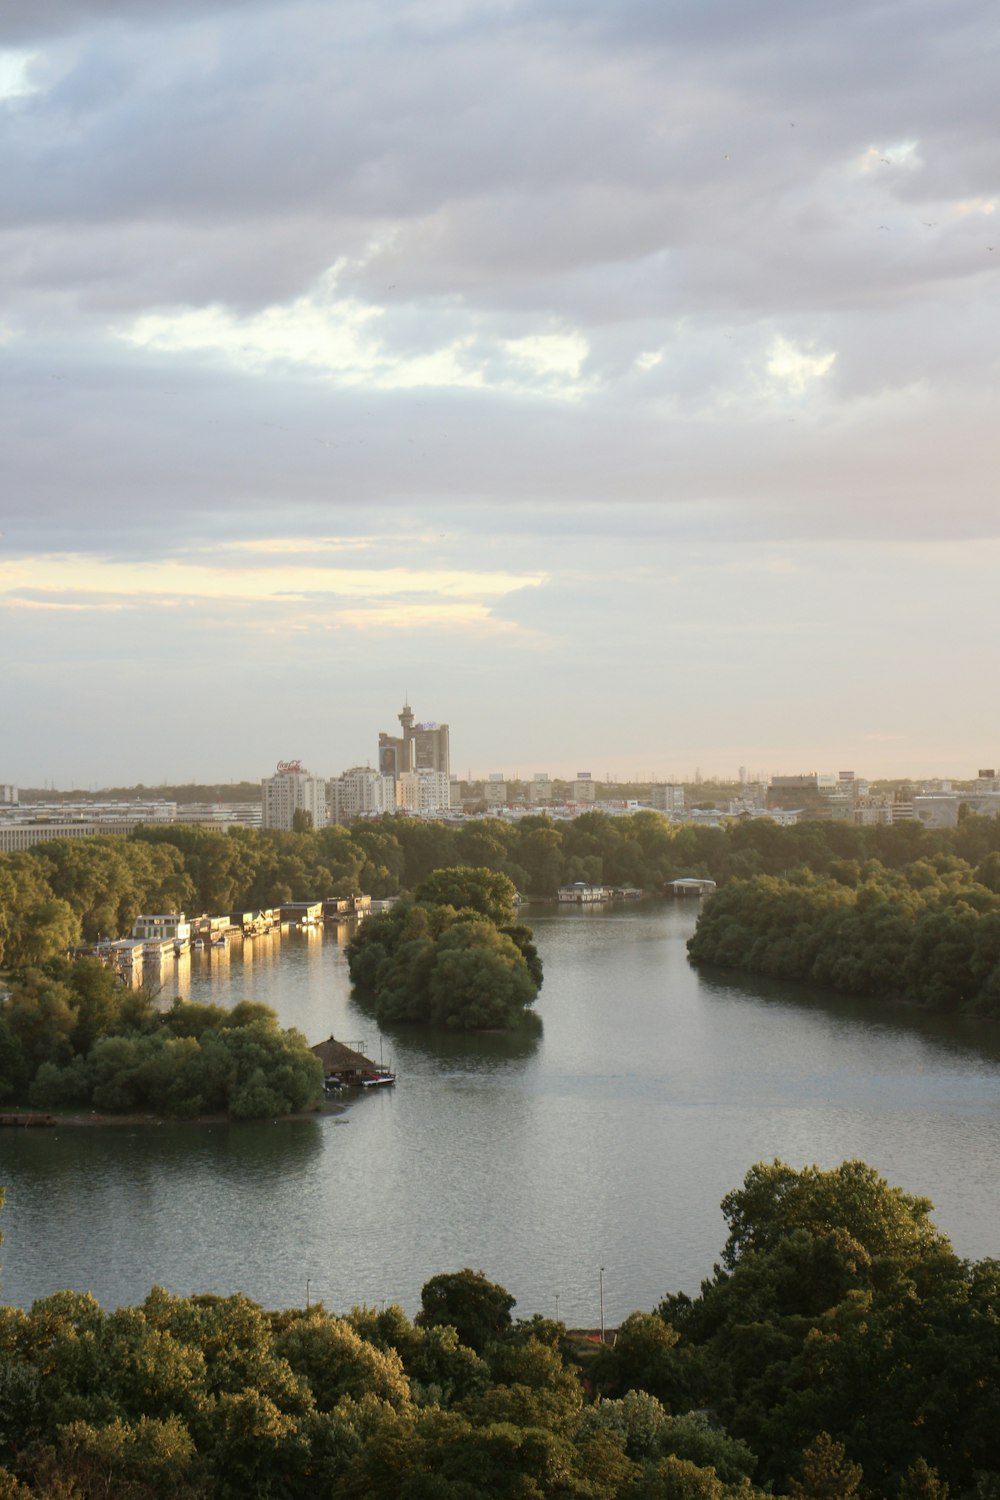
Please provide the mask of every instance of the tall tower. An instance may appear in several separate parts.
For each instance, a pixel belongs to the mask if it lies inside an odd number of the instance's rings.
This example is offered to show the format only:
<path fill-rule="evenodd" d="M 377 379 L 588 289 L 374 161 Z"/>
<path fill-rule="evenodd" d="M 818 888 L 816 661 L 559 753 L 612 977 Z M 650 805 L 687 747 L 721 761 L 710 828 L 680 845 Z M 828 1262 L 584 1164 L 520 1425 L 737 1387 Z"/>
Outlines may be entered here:
<path fill-rule="evenodd" d="M 449 776 L 450 770 L 449 725 L 433 723 L 416 723 L 412 709 L 407 701 L 398 717 L 402 732 L 401 736 L 393 736 L 383 731 L 379 736 L 379 769 L 383 775 L 399 776 L 417 770 L 433 770 Z"/>
<path fill-rule="evenodd" d="M 378 752 L 378 765 L 381 773 L 396 778 L 411 769 L 410 746 L 414 716 L 408 703 L 404 703 L 403 709 L 397 717 L 403 731 L 401 736 L 393 736 L 383 731 L 379 733 Z"/>

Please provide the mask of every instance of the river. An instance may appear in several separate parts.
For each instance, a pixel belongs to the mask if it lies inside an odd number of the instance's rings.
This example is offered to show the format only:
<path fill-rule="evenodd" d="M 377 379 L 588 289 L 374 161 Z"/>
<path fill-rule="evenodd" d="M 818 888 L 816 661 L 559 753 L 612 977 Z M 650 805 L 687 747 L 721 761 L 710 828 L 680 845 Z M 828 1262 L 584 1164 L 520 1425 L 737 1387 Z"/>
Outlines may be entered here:
<path fill-rule="evenodd" d="M 679 904 L 583 910 L 529 910 L 547 976 L 536 1007 L 544 1025 L 538 1038 L 466 1037 L 416 1029 L 380 1032 L 351 999 L 343 943 L 348 932 L 293 933 L 186 958 L 163 992 L 228 1004 L 245 997 L 266 1002 L 314 1043 L 333 1033 L 397 1067 L 398 1085 L 357 1098 L 342 1114 L 278 1123 L 5 1130 L 0 1137 L 0 1182 L 5 1188 L 2 1300 L 22 1307 L 62 1286 L 91 1291 L 108 1307 L 141 1299 L 154 1282 L 178 1293 L 242 1291 L 271 1307 L 321 1300 L 332 1310 L 396 1300 L 413 1314 L 423 1282 L 435 1272 L 472 1266 L 509 1287 L 522 1317 L 539 1310 L 574 1324 L 597 1324 L 600 1266 L 609 1326 L 636 1308 L 650 1309 L 668 1290 L 696 1291 L 725 1242 L 719 1201 L 755 1161 L 781 1157 L 797 1165 L 863 1157 L 893 1182 L 934 1199 L 936 1220 L 964 1256 L 1000 1253 L 994 1191 L 1000 1157 L 1000 1029 L 896 1008 L 871 1015 L 863 1005 L 804 988 L 701 976 L 685 959 L 695 909 Z"/>

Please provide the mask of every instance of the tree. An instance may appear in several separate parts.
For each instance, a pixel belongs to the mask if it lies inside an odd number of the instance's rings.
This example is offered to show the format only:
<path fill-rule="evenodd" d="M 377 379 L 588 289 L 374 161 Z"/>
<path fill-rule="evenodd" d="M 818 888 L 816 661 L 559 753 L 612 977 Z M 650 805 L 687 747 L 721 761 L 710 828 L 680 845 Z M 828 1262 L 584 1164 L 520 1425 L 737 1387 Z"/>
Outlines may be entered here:
<path fill-rule="evenodd" d="M 425 1283 L 421 1292 L 421 1310 L 416 1319 L 417 1326 L 428 1328 L 449 1324 L 455 1328 L 461 1342 L 481 1354 L 490 1341 L 502 1338 L 511 1328 L 511 1311 L 516 1299 L 503 1287 L 488 1280 L 483 1272 L 466 1268 L 459 1272 L 438 1274 Z"/>
<path fill-rule="evenodd" d="M 497 925 L 513 921 L 517 908 L 517 891 L 512 881 L 500 872 L 486 868 L 453 867 L 439 869 L 422 881 L 415 891 L 415 898 L 420 904 L 448 906 L 476 911 Z"/>
<path fill-rule="evenodd" d="M 863 1476 L 861 1467 L 847 1459 L 844 1445 L 833 1440 L 828 1432 L 820 1432 L 809 1447 L 802 1453 L 801 1477 L 794 1479 L 789 1490 L 790 1500 L 848 1500 L 856 1494 Z"/>
<path fill-rule="evenodd" d="M 697 1403 L 700 1395 L 697 1385 L 699 1375 L 697 1358 L 683 1346 L 679 1348 L 680 1334 L 658 1314 L 635 1312 L 622 1321 L 614 1345 L 603 1345 L 594 1364 L 595 1379 L 601 1390 L 612 1396 L 624 1396 L 628 1390 L 641 1390 L 658 1399 L 667 1410 L 685 1409 Z"/>
<path fill-rule="evenodd" d="M 747 1174 L 742 1187 L 726 1195 L 721 1206 L 730 1231 L 723 1253 L 723 1263 L 732 1269 L 749 1253 L 767 1250 L 798 1227 L 815 1234 L 842 1229 L 873 1258 L 905 1265 L 934 1250 L 949 1248 L 947 1240 L 930 1221 L 931 1200 L 912 1196 L 882 1180 L 875 1169 L 860 1161 L 845 1162 L 828 1172 L 812 1166 L 797 1170 L 776 1159 L 772 1164 L 757 1163 Z"/>
<path fill-rule="evenodd" d="M 488 920 L 458 921 L 446 930 L 436 944 L 427 986 L 430 1019 L 436 1023 L 467 1029 L 510 1028 L 535 997 L 537 984 L 520 949 Z"/>
<path fill-rule="evenodd" d="M 465 1029 L 511 1029 L 518 1024 L 540 988 L 542 966 L 529 929 L 518 923 L 501 930 L 489 911 L 501 915 L 514 911 L 516 891 L 507 877 L 494 871 L 450 868 L 438 871 L 418 888 L 417 899 L 400 901 L 391 911 L 366 921 L 348 944 L 347 955 L 352 980 L 359 993 L 369 998 L 380 1022 L 415 1021 Z"/>

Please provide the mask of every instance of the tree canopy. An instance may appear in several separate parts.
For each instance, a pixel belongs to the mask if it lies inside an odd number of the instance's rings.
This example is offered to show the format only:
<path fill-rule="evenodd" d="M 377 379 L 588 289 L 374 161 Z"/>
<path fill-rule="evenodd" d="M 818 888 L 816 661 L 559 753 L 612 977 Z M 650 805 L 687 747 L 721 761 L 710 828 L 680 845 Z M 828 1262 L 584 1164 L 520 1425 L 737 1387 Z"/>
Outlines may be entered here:
<path fill-rule="evenodd" d="M 445 868 L 418 885 L 415 898 L 398 902 L 389 911 L 364 921 L 347 948 L 351 977 L 358 994 L 369 999 L 380 1022 L 415 1021 L 461 1029 L 509 1029 L 517 1025 L 537 994 L 541 981 L 541 965 L 529 928 L 520 924 L 497 925 L 516 912 L 516 892 L 511 880 L 498 872 Z"/>
<path fill-rule="evenodd" d="M 234 1118 L 280 1116 L 313 1106 L 322 1094 L 322 1067 L 299 1032 L 279 1029 L 274 1012 L 260 1004 L 244 1002 L 231 1008 L 178 1002 L 164 1014 L 157 1011 L 147 993 L 125 990 L 113 973 L 94 960 L 85 958 L 26 970 L 14 981 L 9 996 L 0 1005 L 0 1102 L 11 1101 L 45 1109 L 84 1109 L 112 1113 L 153 1113 L 180 1118 L 224 1111 Z"/>
<path fill-rule="evenodd" d="M 688 944 L 691 961 L 775 977 L 805 980 L 876 999 L 908 999 L 936 1009 L 987 1016 L 1000 1016 L 1000 896 L 990 883 L 996 875 L 992 854 L 976 867 L 954 855 L 939 854 L 891 869 L 876 861 L 835 861 L 823 877 L 805 869 L 782 878 L 762 875 L 732 882 L 713 896 L 700 915 L 697 931 Z"/>
<path fill-rule="evenodd" d="M 140 1305 L 105 1312 L 88 1294 L 58 1292 L 25 1311 L 0 1307 L 0 1495 L 9 1500 L 217 1500 L 305 1495 L 418 1500 L 765 1500 L 986 1500 L 1000 1492 L 996 1437 L 1000 1406 L 995 1375 L 1000 1349 L 1000 1263 L 963 1263 L 931 1223 L 927 1201 L 892 1187 L 864 1162 L 796 1169 L 780 1161 L 755 1165 L 722 1205 L 731 1231 L 724 1257 L 695 1298 L 669 1294 L 655 1311 L 632 1313 L 611 1343 L 583 1362 L 580 1342 L 547 1318 L 513 1319 L 514 1296 L 479 1270 L 446 1271 L 427 1280 L 414 1322 L 397 1306 L 330 1313 L 322 1305 L 269 1311 L 241 1295 L 179 1297 L 155 1286 Z M 206 1034 L 203 1017 L 177 1016 L 175 1035 Z"/>

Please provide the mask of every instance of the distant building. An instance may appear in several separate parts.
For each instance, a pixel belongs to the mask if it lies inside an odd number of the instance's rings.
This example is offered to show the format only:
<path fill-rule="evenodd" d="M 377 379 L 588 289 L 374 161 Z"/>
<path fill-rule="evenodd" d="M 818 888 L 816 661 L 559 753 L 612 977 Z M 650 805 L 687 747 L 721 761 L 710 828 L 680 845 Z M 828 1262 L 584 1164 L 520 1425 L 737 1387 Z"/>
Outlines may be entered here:
<path fill-rule="evenodd" d="M 1000 816 L 1000 791 L 972 791 L 968 792 L 942 792 L 918 795 L 913 798 L 913 818 L 929 828 L 944 828 L 957 826 L 961 808 L 966 807 L 969 813 L 989 817 Z"/>
<path fill-rule="evenodd" d="M 837 804 L 831 799 L 842 796 L 851 802 L 850 782 L 842 782 L 833 774 L 812 772 L 798 775 L 775 775 L 771 779 L 767 797 L 768 808 L 796 808 L 800 810 L 804 819 L 828 819 L 833 815 L 842 814 L 845 803 Z"/>
<path fill-rule="evenodd" d="M 603 886 L 593 885 L 583 881 L 578 881 L 569 885 L 561 886 L 557 890 L 558 901 L 562 903 L 585 904 L 592 904 L 609 900 L 611 895 L 610 890 Z"/>
<path fill-rule="evenodd" d="M 262 822 L 262 810 L 261 801 L 225 803 L 219 802 L 178 804 L 175 822 L 179 824 L 226 827 L 235 826 L 260 827 Z"/>
<path fill-rule="evenodd" d="M 395 778 L 370 767 L 356 766 L 328 782 L 328 806 L 330 822 L 348 823 L 356 818 L 394 812 L 397 805 Z"/>
<path fill-rule="evenodd" d="M 398 717 L 403 734 L 396 736 L 381 731 L 378 744 L 379 768 L 381 773 L 396 778 L 405 773 L 417 770 L 430 770 L 450 776 L 450 759 L 449 726 L 432 722 L 416 723 L 410 705 L 406 703 Z"/>
<path fill-rule="evenodd" d="M 528 787 L 529 802 L 534 805 L 551 802 L 553 797 L 553 791 L 552 782 L 548 773 L 535 773 Z"/>
<path fill-rule="evenodd" d="M 681 814 L 684 810 L 685 803 L 683 786 L 675 784 L 661 784 L 655 783 L 650 785 L 649 792 L 649 805 L 654 809 L 666 812 L 672 815 Z"/>
<path fill-rule="evenodd" d="M 0 805 L 5 805 L 10 806 L 18 804 L 18 788 L 10 784 L 0 784 Z"/>
<path fill-rule="evenodd" d="M 682 877 L 666 883 L 664 888 L 667 894 L 677 897 L 701 897 L 712 894 L 716 888 L 716 882 L 708 878 L 688 877 Z"/>
<path fill-rule="evenodd" d="M 506 805 L 507 799 L 507 785 L 503 773 L 491 773 L 487 781 L 484 785 L 484 800 L 488 806 Z"/>
<path fill-rule="evenodd" d="M 278 762 L 275 774 L 262 780 L 262 824 L 263 828 L 289 831 L 293 830 L 295 813 L 300 811 L 310 814 L 313 827 L 319 828 L 327 825 L 327 794 L 325 780 L 312 775 L 302 767 L 299 761 Z"/>
<path fill-rule="evenodd" d="M 593 803 L 596 799 L 596 785 L 590 771 L 578 771 L 570 789 L 571 799 L 577 803 Z"/>
<path fill-rule="evenodd" d="M 396 796 L 397 810 L 418 813 L 439 812 L 450 809 L 450 778 L 445 772 L 422 768 L 401 773 L 396 779 Z"/>
<path fill-rule="evenodd" d="M 155 914 L 142 914 L 135 919 L 131 935 L 133 939 L 162 942 L 172 938 L 177 944 L 186 944 L 191 936 L 191 925 L 186 919 L 184 911 Z"/>
<path fill-rule="evenodd" d="M 11 853 L 27 849 L 48 841 L 91 837 L 99 835 L 127 836 L 148 820 L 140 817 L 131 819 L 117 818 L 106 819 L 102 818 L 78 819 L 67 821 L 42 819 L 37 821 L 30 819 L 0 822 L 0 852 Z"/>

